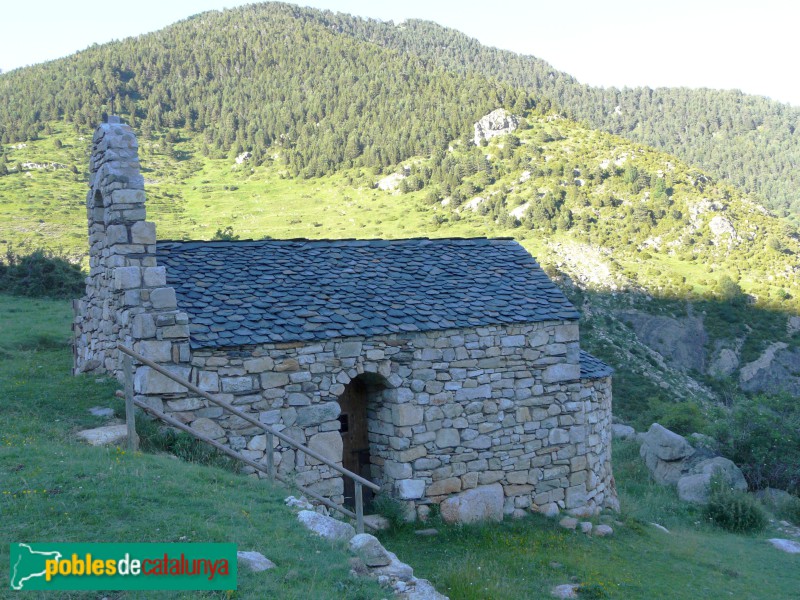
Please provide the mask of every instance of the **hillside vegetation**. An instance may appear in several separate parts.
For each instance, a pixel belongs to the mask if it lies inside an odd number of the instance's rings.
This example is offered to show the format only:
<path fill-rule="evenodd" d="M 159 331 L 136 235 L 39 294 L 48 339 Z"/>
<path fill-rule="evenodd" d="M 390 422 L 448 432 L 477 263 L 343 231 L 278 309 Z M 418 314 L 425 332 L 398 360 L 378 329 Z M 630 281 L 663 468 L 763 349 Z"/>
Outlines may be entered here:
<path fill-rule="evenodd" d="M 800 236 L 790 221 L 775 216 L 733 183 L 671 155 L 564 117 L 564 110 L 542 91 L 555 84 L 566 99 L 570 79 L 528 67 L 529 59 L 482 48 L 462 35 L 419 21 L 400 26 L 271 3 L 196 16 L 156 33 L 92 48 L 68 58 L 0 76 L 0 218 L 0 248 L 9 263 L 40 247 L 82 262 L 86 260 L 85 199 L 90 132 L 104 109 L 122 113 L 138 133 L 150 220 L 156 221 L 160 239 L 210 238 L 227 228 L 239 238 L 392 238 L 422 236 L 513 236 L 534 254 L 567 291 L 583 313 L 583 344 L 615 367 L 616 414 L 642 425 L 670 414 L 677 420 L 696 417 L 690 407 L 676 415 L 674 404 L 691 400 L 703 406 L 698 429 L 716 419 L 709 406 L 734 403 L 741 372 L 767 353 L 780 353 L 780 366 L 747 389 L 772 392 L 770 380 L 786 386 L 778 391 L 800 390 L 800 327 L 789 327 L 789 318 L 800 311 L 799 268 Z M 501 105 L 523 118 L 518 130 L 477 147 L 472 142 L 472 122 Z M 396 190 L 378 190 L 376 183 L 388 175 L 396 179 Z M 695 124 L 698 116 L 687 99 L 685 118 Z M 487 67 L 506 64 L 502 77 Z"/>
<path fill-rule="evenodd" d="M 66 594 L 28 594 L 23 597 L 84 599 L 121 598 L 359 599 L 384 598 L 390 593 L 370 580 L 351 576 L 346 548 L 307 533 L 282 502 L 288 491 L 228 470 L 186 463 L 164 454 L 130 453 L 121 448 L 95 448 L 76 441 L 77 430 L 104 424 L 87 410 L 92 406 L 111 407 L 121 416 L 125 408 L 114 396 L 115 380 L 71 376 L 68 344 L 70 309 L 68 301 L 19 299 L 0 294 L 0 503 L 5 541 L 70 542 L 224 542 L 237 544 L 239 550 L 258 550 L 276 563 L 276 568 L 259 574 L 240 569 L 237 592 L 74 592 Z M 678 599 L 757 598 L 791 598 L 799 583 L 794 557 L 772 548 L 765 540 L 780 533 L 770 527 L 759 534 L 733 535 L 702 521 L 701 510 L 679 501 L 674 491 L 651 482 L 634 443 L 615 444 L 614 465 L 623 511 L 620 515 L 605 515 L 593 521 L 611 523 L 615 535 L 602 539 L 559 528 L 555 521 L 536 515 L 499 524 L 459 527 L 433 522 L 441 533 L 427 538 L 412 533 L 417 526 L 403 526 L 381 534 L 383 544 L 453 599 L 546 597 L 553 586 L 575 580 L 586 586 L 587 597 L 628 599 L 662 597 Z M 0 561 L 8 561 L 9 544 L 0 545 Z M 671 529 L 669 535 L 651 526 L 653 520 Z"/>
<path fill-rule="evenodd" d="M 203 133 L 205 152 L 217 155 L 248 148 L 260 160 L 278 149 L 293 172 L 309 176 L 325 174 L 351 164 L 386 167 L 413 155 L 443 148 L 448 140 L 469 134 L 472 121 L 501 104 L 520 112 L 537 101 L 545 110 L 553 108 L 600 129 L 664 149 L 762 199 L 768 206 L 796 217 L 800 211 L 800 177 L 795 167 L 800 161 L 800 109 L 736 91 L 637 88 L 623 90 L 585 86 L 539 59 L 486 47 L 456 31 L 423 21 L 409 21 L 400 25 L 271 2 L 198 15 L 155 33 L 91 48 L 70 57 L 0 75 L 0 142 L 31 141 L 46 132 L 47 122 L 59 119 L 86 129 L 107 109 L 124 115 L 146 135 L 162 127 L 183 128 Z"/>

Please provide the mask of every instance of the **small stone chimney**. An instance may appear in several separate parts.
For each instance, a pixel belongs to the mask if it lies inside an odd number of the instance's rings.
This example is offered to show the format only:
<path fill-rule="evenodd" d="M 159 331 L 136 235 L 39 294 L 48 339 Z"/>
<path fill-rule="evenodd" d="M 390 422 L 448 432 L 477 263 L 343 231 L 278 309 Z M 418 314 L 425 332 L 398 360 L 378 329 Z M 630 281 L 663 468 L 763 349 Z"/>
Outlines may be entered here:
<path fill-rule="evenodd" d="M 87 198 L 87 207 L 90 272 L 86 282 L 86 295 L 73 303 L 75 315 L 73 324 L 74 344 L 74 372 L 106 372 L 117 376 L 121 375 L 121 357 L 115 345 L 121 343 L 158 362 L 167 363 L 188 363 L 191 359 L 188 338 L 188 316 L 177 311 L 175 291 L 166 285 L 166 270 L 156 264 L 156 224 L 146 221 L 144 181 L 139 169 L 138 142 L 130 126 L 123 124 L 118 116 L 109 116 L 107 121 L 98 127 L 93 136 L 90 163 L 90 188 Z"/>

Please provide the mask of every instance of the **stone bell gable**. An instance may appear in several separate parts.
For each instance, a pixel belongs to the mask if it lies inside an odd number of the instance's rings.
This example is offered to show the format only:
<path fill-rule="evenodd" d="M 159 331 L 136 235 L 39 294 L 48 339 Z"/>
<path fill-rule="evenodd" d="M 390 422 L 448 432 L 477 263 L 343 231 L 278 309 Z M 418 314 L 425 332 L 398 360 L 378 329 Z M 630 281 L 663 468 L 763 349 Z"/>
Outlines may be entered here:
<path fill-rule="evenodd" d="M 93 137 L 90 164 L 90 188 L 87 198 L 87 212 L 90 271 L 86 283 L 86 295 L 74 304 L 75 319 L 73 323 L 75 372 L 102 371 L 119 375 L 121 366 L 116 344 L 121 343 L 163 362 L 189 363 L 188 316 L 176 310 L 175 290 L 167 286 L 165 268 L 156 264 L 156 224 L 146 221 L 144 181 L 139 169 L 138 142 L 131 128 L 112 116 L 96 130 Z"/>
<path fill-rule="evenodd" d="M 384 492 L 405 503 L 409 515 L 427 516 L 431 506 L 479 495 L 498 513 L 520 516 L 528 511 L 590 513 L 616 504 L 610 456 L 611 368 L 581 350 L 577 311 L 526 250 L 512 239 L 155 241 L 154 225 L 145 221 L 144 197 L 133 135 L 127 126 L 111 122 L 100 127 L 93 141 L 92 182 L 88 205 L 92 268 L 85 296 L 75 307 L 76 372 L 98 369 L 119 375 L 119 357 L 114 348 L 119 341 L 350 470 L 376 482 Z M 263 431 L 190 393 L 144 365 L 133 374 L 136 397 L 254 460 L 266 462 L 270 452 L 279 473 L 339 503 L 352 504 L 354 491 L 337 472 L 276 440 L 268 449 Z"/>

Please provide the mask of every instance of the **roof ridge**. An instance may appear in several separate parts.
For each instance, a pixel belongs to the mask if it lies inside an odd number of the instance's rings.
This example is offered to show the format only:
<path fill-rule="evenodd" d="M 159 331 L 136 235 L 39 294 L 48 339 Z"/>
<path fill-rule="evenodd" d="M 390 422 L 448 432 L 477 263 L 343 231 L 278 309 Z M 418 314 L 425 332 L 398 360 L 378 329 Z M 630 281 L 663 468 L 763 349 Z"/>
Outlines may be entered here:
<path fill-rule="evenodd" d="M 395 243 L 418 241 L 517 241 L 512 237 L 508 236 L 488 237 L 484 236 L 462 237 L 457 236 L 437 237 L 423 237 L 395 238 L 279 238 L 257 239 L 217 240 L 206 240 L 196 239 L 184 240 L 162 239 L 157 240 L 157 244 L 165 244 L 169 243 L 176 244 L 204 243 L 213 244 L 260 243 L 283 242 L 326 243 L 349 242 L 372 242 Z"/>

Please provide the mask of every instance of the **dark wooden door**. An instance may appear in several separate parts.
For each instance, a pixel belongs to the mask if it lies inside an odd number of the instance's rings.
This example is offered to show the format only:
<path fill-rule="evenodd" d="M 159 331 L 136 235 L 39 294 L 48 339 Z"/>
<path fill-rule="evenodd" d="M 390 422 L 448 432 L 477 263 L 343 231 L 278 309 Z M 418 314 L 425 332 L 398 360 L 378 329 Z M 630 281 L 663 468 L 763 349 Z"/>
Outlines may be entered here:
<path fill-rule="evenodd" d="M 370 477 L 369 466 L 370 462 L 367 411 L 368 391 L 366 385 L 358 378 L 349 383 L 339 400 L 341 411 L 339 418 L 343 447 L 343 467 L 365 478 Z M 344 477 L 344 487 L 345 505 L 354 506 L 354 481 L 348 477 Z M 366 495 L 370 490 L 364 488 L 364 499 L 366 504 L 371 498 Z"/>

